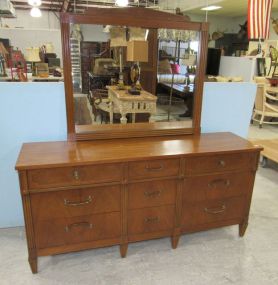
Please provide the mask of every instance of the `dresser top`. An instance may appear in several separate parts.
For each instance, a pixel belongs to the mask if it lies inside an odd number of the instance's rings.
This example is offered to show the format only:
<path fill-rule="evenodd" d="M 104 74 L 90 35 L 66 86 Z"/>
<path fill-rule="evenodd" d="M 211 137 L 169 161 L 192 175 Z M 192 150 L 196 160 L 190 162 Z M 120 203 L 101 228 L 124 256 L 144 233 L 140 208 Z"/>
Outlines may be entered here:
<path fill-rule="evenodd" d="M 91 141 L 80 141 L 76 142 L 66 141 L 49 142 L 27 143 L 23 144 L 16 165 L 17 170 L 54 167 L 70 166 L 116 162 L 172 157 L 184 155 L 188 156 L 202 154 L 201 155 L 225 152 L 235 152 L 258 151 L 263 149 L 231 133 L 211 133 L 209 134 L 157 137 L 122 139 L 101 140 Z"/>

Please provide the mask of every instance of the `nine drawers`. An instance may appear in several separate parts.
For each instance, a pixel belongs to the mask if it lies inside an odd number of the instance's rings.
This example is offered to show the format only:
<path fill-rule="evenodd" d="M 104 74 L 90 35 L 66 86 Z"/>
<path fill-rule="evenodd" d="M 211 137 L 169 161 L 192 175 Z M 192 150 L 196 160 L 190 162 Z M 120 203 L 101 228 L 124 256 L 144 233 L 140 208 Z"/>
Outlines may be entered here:
<path fill-rule="evenodd" d="M 175 206 L 164 206 L 162 207 L 157 207 L 140 209 L 132 210 L 128 211 L 128 235 L 136 234 L 153 232 L 157 232 L 166 230 L 170 230 L 174 228 Z"/>
<path fill-rule="evenodd" d="M 33 216 L 35 221 L 39 221 L 60 218 L 66 217 L 83 216 L 98 213 L 120 211 L 121 201 L 120 186 L 109 186 L 105 187 L 101 187 L 81 189 L 65 190 L 52 192 L 31 194 L 31 203 Z"/>
<path fill-rule="evenodd" d="M 150 161 L 134 162 L 130 162 L 129 165 L 128 176 L 129 174 L 129 179 L 134 180 L 142 179 L 146 178 L 165 177 L 169 177 L 178 176 L 179 170 L 179 159 L 166 159 L 164 160 L 154 160 Z"/>
<path fill-rule="evenodd" d="M 242 195 L 251 191 L 252 185 L 251 181 L 253 176 L 249 170 L 244 172 L 236 173 L 225 173 L 221 174 L 207 175 L 195 177 L 190 177 L 186 178 L 183 191 L 183 203 L 188 203 L 192 204 L 198 202 L 206 200 L 211 200 L 220 199 Z"/>
<path fill-rule="evenodd" d="M 37 248 L 44 248 L 56 246 L 65 245 L 90 241 L 107 239 L 121 237 L 121 229 L 120 212 L 114 212 L 110 213 L 96 215 L 76 217 L 72 218 L 68 218 L 54 219 L 40 222 L 35 224 L 35 239 Z"/>
<path fill-rule="evenodd" d="M 127 187 L 129 188 L 128 195 L 128 209 L 132 209 L 157 206 L 175 204 L 176 196 L 177 184 L 177 180 L 166 180 L 162 181 L 158 181 L 144 182 L 131 184 Z"/>
<path fill-rule="evenodd" d="M 186 159 L 185 172 L 186 175 L 193 175 L 207 173 L 219 172 L 237 170 L 246 170 L 254 168 L 254 158 L 252 154 L 248 153 L 240 153 L 234 154 L 219 154 L 211 156 L 207 156 L 191 157 Z"/>
<path fill-rule="evenodd" d="M 121 236 L 122 225 L 121 220 L 121 186 L 117 185 L 39 193 L 34 193 L 30 196 L 34 227 L 35 238 L 37 249 L 97 240 L 117 238 Z M 243 218 L 245 206 L 245 193 L 251 191 L 252 185 L 252 177 L 249 170 L 252 168 L 253 160 L 251 155 L 246 154 L 227 154 L 204 157 L 193 157 L 186 159 L 185 171 L 186 177 L 184 184 L 182 198 L 183 202 L 181 222 L 184 229 L 194 228 L 194 225 L 199 225 L 234 219 Z M 178 180 L 174 179 L 159 181 L 138 182 L 128 184 L 128 209 L 127 219 L 128 235 L 160 232 L 173 230 L 175 225 L 175 208 Z M 123 175 L 123 164 L 107 164 L 100 165 L 32 170 L 28 171 L 28 184 L 31 189 L 41 189 L 108 182 L 121 182 Z M 129 163 L 128 174 L 130 182 L 142 179 L 179 176 L 180 159 L 166 159 L 158 160 L 134 162 Z M 243 171 L 236 173 L 230 172 L 238 169 Z"/>
<path fill-rule="evenodd" d="M 121 180 L 122 172 L 122 164 L 106 164 L 104 165 L 97 165 L 74 167 L 56 168 L 32 170 L 28 171 L 28 181 L 30 189 L 48 188 L 55 187 L 61 187 L 73 185 L 78 185 L 95 183 L 108 182 L 117 182 Z"/>
<path fill-rule="evenodd" d="M 194 205 L 187 205 L 183 207 L 182 220 L 182 224 L 184 228 L 189 228 L 195 226 L 193 225 L 207 224 L 215 222 L 229 220 L 233 219 L 242 218 L 244 214 L 245 202 L 245 196 L 236 197 L 224 200 L 220 200 L 208 201 L 201 202 Z"/>

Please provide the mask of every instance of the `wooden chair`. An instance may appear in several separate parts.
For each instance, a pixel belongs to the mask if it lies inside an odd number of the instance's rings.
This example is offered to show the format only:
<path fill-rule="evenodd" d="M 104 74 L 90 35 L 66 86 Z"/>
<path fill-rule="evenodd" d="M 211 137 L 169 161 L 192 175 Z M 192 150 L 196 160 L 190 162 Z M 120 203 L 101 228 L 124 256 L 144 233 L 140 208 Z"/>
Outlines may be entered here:
<path fill-rule="evenodd" d="M 259 127 L 262 128 L 262 124 L 278 124 L 278 121 L 274 121 L 271 119 L 276 118 L 278 118 L 278 97 L 274 96 L 271 95 L 266 92 L 266 84 L 262 82 L 258 83 L 257 84 L 257 92 L 255 102 L 255 106 L 253 112 L 252 120 L 255 121 L 259 122 Z M 255 79 L 256 82 L 259 81 Z M 265 120 L 267 118 L 270 120 Z"/>
<path fill-rule="evenodd" d="M 109 123 L 110 121 L 110 101 L 108 97 L 108 90 L 106 89 L 94 89 L 89 91 L 88 95 L 88 99 L 92 107 L 92 112 L 94 116 L 94 121 L 96 122 L 97 117 L 100 116 L 101 125 L 104 121 L 104 123 Z M 114 112 L 113 119 L 113 123 L 121 121 L 120 120 L 120 115 L 118 110 L 116 109 Z"/>
<path fill-rule="evenodd" d="M 106 124 L 109 120 L 109 116 L 110 108 L 109 104 L 110 104 L 108 96 L 108 91 L 105 89 L 94 89 L 89 91 L 88 95 L 88 99 L 92 108 L 92 112 L 94 116 L 94 121 L 96 122 L 98 116 L 100 116 L 101 122 L 102 124 L 103 120 Z"/>

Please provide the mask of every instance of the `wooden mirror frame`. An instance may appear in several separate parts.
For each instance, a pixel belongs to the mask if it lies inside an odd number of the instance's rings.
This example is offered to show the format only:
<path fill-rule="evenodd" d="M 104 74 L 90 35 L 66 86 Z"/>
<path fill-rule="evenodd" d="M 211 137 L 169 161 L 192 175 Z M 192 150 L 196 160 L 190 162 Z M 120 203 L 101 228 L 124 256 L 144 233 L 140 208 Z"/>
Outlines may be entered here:
<path fill-rule="evenodd" d="M 63 54 L 63 61 L 65 85 L 65 91 L 67 118 L 67 131 L 69 140 L 86 140 L 118 138 L 156 136 L 193 134 L 200 134 L 201 111 L 203 86 L 206 64 L 208 36 L 208 23 L 186 21 L 184 16 L 138 7 L 129 7 L 127 8 L 90 8 L 83 14 L 61 13 L 61 27 Z M 192 128 L 185 127 L 185 122 L 168 122 L 146 123 L 105 125 L 97 126 L 93 125 L 75 126 L 74 117 L 74 107 L 73 90 L 71 70 L 70 41 L 70 24 L 93 24 L 130 26 L 154 29 L 164 28 L 167 29 L 173 29 L 192 30 L 200 32 L 199 41 L 199 49 L 197 59 L 197 70 L 195 84 L 194 101 L 192 123 Z"/>

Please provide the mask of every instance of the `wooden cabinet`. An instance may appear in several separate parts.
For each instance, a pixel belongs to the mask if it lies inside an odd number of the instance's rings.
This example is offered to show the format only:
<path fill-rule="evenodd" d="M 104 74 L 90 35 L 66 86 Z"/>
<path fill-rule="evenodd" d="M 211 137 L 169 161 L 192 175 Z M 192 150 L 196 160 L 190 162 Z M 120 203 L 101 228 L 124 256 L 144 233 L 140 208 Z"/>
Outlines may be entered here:
<path fill-rule="evenodd" d="M 239 235 L 243 235 L 247 226 L 255 174 L 261 149 L 234 135 L 227 133 L 218 133 L 214 134 L 178 136 L 89 142 L 57 142 L 24 144 L 15 167 L 19 172 L 29 254 L 29 260 L 33 273 L 37 272 L 37 257 L 42 256 L 119 244 L 122 258 L 126 255 L 128 243 L 138 241 L 168 236 L 172 238 L 172 248 L 176 247 L 181 234 L 218 227 L 239 224 Z"/>

